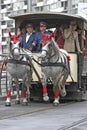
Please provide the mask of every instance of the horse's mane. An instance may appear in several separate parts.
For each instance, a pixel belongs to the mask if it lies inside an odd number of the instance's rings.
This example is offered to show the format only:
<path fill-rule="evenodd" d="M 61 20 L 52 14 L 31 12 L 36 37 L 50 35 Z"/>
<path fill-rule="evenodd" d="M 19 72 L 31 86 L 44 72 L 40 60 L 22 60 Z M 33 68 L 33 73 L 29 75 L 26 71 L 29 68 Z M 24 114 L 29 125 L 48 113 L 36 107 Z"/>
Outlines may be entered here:
<path fill-rule="evenodd" d="M 60 50 L 59 47 L 53 37 L 52 37 L 51 41 L 52 39 L 52 45 L 53 43 L 54 51 L 57 53 L 55 54 L 59 54 Z"/>

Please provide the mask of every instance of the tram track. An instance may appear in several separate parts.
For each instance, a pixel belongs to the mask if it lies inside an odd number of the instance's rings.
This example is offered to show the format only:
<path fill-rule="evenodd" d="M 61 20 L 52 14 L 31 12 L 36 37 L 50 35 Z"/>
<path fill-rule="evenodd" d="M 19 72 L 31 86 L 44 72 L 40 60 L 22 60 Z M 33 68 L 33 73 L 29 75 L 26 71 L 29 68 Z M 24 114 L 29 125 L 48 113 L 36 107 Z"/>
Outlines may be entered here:
<path fill-rule="evenodd" d="M 78 126 L 83 124 L 87 122 L 87 118 L 84 118 L 80 120 L 74 122 L 69 125 L 62 127 L 56 130 L 71 130 L 76 127 L 78 127 Z"/>
<path fill-rule="evenodd" d="M 68 103 L 60 104 L 60 105 L 56 107 L 52 105 L 53 104 L 43 104 L 45 103 L 42 104 L 38 103 L 40 104 L 35 103 L 31 103 L 29 107 L 29 104 L 28 106 L 19 106 L 14 104 L 13 103 L 11 107 L 5 107 L 3 111 L 2 109 L 0 112 L 0 120 L 9 119 L 11 118 L 24 116 L 38 113 L 53 109 L 56 109 L 57 107 L 60 108 L 64 107 L 65 106 L 70 105 L 74 103 L 77 103 L 75 102 L 70 102 Z M 23 108 L 23 109 L 20 108 L 24 107 Z M 27 110 L 26 108 L 27 107 Z"/>

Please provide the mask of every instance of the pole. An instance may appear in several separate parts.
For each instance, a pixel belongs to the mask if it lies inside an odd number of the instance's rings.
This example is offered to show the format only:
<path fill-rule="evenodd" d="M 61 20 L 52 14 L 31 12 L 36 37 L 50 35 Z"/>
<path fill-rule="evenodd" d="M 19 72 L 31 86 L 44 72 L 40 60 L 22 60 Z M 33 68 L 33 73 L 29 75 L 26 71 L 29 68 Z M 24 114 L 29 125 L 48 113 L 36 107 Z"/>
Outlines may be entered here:
<path fill-rule="evenodd" d="M 32 12 L 32 0 L 27 0 L 27 12 Z"/>

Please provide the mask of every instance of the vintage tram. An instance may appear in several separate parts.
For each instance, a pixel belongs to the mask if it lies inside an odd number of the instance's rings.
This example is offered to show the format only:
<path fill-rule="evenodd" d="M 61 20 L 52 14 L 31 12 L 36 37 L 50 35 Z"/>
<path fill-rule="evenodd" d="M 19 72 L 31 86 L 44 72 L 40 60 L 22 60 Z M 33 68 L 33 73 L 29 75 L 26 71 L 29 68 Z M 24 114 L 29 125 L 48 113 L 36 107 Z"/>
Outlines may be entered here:
<path fill-rule="evenodd" d="M 83 54 L 78 54 L 77 52 L 71 53 L 73 52 L 69 53 L 71 58 L 70 63 L 70 74 L 66 82 L 66 86 L 67 95 L 65 97 L 61 97 L 61 99 L 66 100 L 82 100 L 87 99 L 87 65 L 87 57 Z M 15 19 L 15 31 L 17 34 L 19 30 L 19 26 L 24 23 L 25 25 L 28 22 L 32 22 L 34 24 L 35 30 L 36 32 L 38 29 L 40 21 L 44 21 L 48 23 L 47 29 L 53 29 L 62 24 L 66 24 L 68 25 L 71 20 L 76 20 L 80 31 L 84 30 L 86 33 L 87 28 L 87 24 L 85 20 L 82 18 L 78 16 L 61 13 L 49 12 L 41 12 L 37 13 L 27 13 L 19 15 L 19 14 L 15 16 L 14 14 L 13 16 L 11 15 L 9 16 L 10 18 Z M 41 66 L 38 64 L 36 64 L 41 62 L 39 58 L 38 58 L 40 55 L 40 53 L 33 53 L 33 55 L 36 60 L 38 62 L 34 62 L 33 61 L 34 69 L 36 70 L 33 70 L 32 83 L 31 81 L 32 88 L 30 90 L 30 99 L 33 100 L 42 100 L 42 93 L 41 76 Z M 50 99 L 54 99 L 53 98 L 52 84 L 49 84 L 48 82 L 48 91 Z M 79 39 L 80 44 L 81 48 L 81 49 L 85 48 L 85 44 L 87 44 L 83 39 Z"/>

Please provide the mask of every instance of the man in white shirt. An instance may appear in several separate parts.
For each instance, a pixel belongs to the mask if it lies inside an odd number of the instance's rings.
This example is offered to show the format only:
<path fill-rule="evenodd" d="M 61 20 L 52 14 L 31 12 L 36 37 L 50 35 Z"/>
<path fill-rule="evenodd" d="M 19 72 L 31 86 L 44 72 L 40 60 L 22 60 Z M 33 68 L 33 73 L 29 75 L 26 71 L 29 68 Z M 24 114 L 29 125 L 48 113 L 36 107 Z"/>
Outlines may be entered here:
<path fill-rule="evenodd" d="M 27 49 L 31 51 L 34 51 L 35 49 L 35 45 L 34 41 L 35 37 L 35 33 L 33 31 L 33 24 L 32 23 L 28 23 L 26 26 L 26 35 L 25 33 L 22 37 L 21 45 L 19 45 L 23 48 Z"/>

